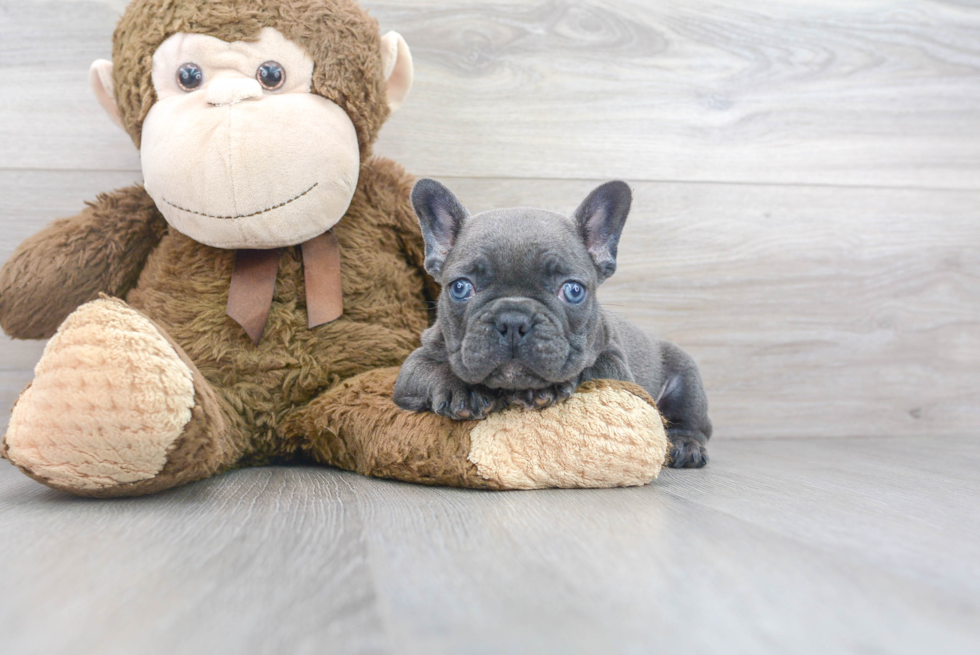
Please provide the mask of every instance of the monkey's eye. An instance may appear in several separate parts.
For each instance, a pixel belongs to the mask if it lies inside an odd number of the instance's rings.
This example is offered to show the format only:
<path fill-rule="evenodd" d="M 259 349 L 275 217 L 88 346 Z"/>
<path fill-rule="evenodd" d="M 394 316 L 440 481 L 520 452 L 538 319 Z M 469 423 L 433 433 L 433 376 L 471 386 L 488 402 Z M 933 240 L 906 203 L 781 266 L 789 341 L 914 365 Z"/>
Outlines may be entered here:
<path fill-rule="evenodd" d="M 203 82 L 204 77 L 203 70 L 197 64 L 191 63 L 185 63 L 178 68 L 177 75 L 177 82 L 181 89 L 188 92 L 198 89 Z"/>
<path fill-rule="evenodd" d="M 570 304 L 575 305 L 581 304 L 584 300 L 586 296 L 586 291 L 584 286 L 577 282 L 570 281 L 565 283 L 562 287 L 559 295 L 562 299 Z"/>
<path fill-rule="evenodd" d="M 452 299 L 458 302 L 462 302 L 470 299 L 473 295 L 474 290 L 471 282 L 464 278 L 460 278 L 451 283 L 449 290 L 449 294 Z"/>
<path fill-rule="evenodd" d="M 274 61 L 268 61 L 259 66 L 256 72 L 256 78 L 265 89 L 270 90 L 277 90 L 283 86 L 286 76 L 285 71 L 281 65 Z"/>

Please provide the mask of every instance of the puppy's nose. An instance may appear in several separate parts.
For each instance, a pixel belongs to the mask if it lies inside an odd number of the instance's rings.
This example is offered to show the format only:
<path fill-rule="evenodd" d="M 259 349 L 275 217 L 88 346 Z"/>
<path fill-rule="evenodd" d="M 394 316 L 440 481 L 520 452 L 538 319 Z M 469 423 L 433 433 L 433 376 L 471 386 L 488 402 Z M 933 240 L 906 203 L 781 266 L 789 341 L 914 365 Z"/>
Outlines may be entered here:
<path fill-rule="evenodd" d="M 514 346 L 521 342 L 530 331 L 531 327 L 530 317 L 522 313 L 518 312 L 509 311 L 503 312 L 496 317 L 495 326 L 499 333 Z"/>
<path fill-rule="evenodd" d="M 244 100 L 262 97 L 262 89 L 257 79 L 245 78 L 220 78 L 210 81 L 206 92 L 205 101 L 212 105 L 219 106 L 233 104 Z"/>

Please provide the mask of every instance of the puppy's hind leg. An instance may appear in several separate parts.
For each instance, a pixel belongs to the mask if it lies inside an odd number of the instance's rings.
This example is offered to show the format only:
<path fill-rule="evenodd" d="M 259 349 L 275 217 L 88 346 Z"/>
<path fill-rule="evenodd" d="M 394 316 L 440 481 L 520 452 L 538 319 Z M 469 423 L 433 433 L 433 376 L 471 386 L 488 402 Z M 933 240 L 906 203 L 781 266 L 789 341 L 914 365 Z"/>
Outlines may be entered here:
<path fill-rule="evenodd" d="M 663 341 L 661 345 L 664 365 L 665 381 L 656 400 L 657 407 L 667 421 L 667 431 L 670 444 L 668 455 L 668 465 L 673 468 L 699 468 L 705 466 L 708 460 L 706 444 L 712 433 L 712 425 L 707 413 L 708 405 L 703 385 L 696 365 L 691 357 L 677 346 Z"/>

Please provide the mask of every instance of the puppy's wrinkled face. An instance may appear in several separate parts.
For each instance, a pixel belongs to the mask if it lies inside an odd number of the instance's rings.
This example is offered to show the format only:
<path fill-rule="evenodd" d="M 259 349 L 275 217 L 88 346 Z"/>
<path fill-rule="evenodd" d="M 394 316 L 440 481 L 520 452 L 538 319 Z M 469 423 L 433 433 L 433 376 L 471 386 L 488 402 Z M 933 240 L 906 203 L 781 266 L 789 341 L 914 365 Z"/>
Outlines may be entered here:
<path fill-rule="evenodd" d="M 571 218 L 543 210 L 522 208 L 493 211 L 471 216 L 450 190 L 432 179 L 422 179 L 413 188 L 412 198 L 426 244 L 426 270 L 442 284 L 436 327 L 442 335 L 452 372 L 465 383 L 509 390 L 538 389 L 575 380 L 584 369 L 593 364 L 601 349 L 601 320 L 596 295 L 597 286 L 615 271 L 618 241 L 631 205 L 631 191 L 624 182 L 616 181 L 600 185 L 587 196 Z"/>
<path fill-rule="evenodd" d="M 458 377 L 468 383 L 503 389 L 533 389 L 575 378 L 594 358 L 590 344 L 596 340 L 599 314 L 595 294 L 599 276 L 573 221 L 563 216 L 539 210 L 517 209 L 489 212 L 466 219 L 443 268 L 444 287 L 439 300 L 438 314 L 452 369 Z"/>

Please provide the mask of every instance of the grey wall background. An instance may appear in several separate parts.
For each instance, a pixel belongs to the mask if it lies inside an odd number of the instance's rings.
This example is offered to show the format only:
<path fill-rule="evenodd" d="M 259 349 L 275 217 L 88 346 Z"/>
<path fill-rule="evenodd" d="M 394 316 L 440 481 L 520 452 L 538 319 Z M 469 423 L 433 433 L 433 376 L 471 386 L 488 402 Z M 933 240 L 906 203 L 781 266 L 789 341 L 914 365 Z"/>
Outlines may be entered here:
<path fill-rule="evenodd" d="M 930 437 L 974 433 L 980 414 L 980 5 L 972 2 L 833 0 L 743 2 L 447 1 L 364 2 L 386 28 L 404 34 L 416 59 L 416 85 L 405 106 L 384 129 L 376 151 L 399 161 L 415 174 L 441 178 L 474 210 L 520 203 L 570 212 L 593 185 L 616 176 L 630 181 L 637 195 L 621 251 L 621 268 L 602 290 L 606 305 L 689 350 L 701 363 L 719 438 L 912 435 Z M 111 33 L 124 2 L 90 0 L 0 1 L 0 262 L 25 238 L 56 217 L 76 214 L 94 194 L 140 180 L 139 156 L 127 137 L 109 122 L 87 88 L 87 68 L 93 59 L 110 56 Z M 0 339 L 0 430 L 44 345 Z"/>

